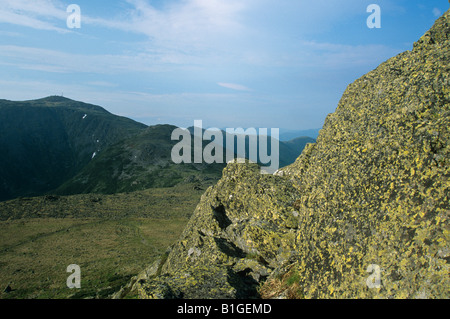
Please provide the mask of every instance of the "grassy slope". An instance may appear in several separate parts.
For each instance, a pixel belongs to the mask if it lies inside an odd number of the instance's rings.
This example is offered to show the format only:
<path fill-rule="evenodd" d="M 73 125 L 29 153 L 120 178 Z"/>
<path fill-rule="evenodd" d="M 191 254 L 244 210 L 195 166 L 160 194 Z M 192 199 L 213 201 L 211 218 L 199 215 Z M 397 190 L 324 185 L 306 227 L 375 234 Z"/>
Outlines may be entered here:
<path fill-rule="evenodd" d="M 51 197 L 23 198 L 0 203 L 0 298 L 5 299 L 42 298 L 105 298 L 119 289 L 133 276 L 161 255 L 178 237 L 198 202 L 203 191 L 195 189 L 196 184 L 187 184 L 167 189 L 154 189 L 127 194 L 103 195 L 79 195 L 59 197 Z M 81 268 L 81 289 L 68 289 L 66 285 L 67 277 L 71 274 L 66 272 L 66 267 L 71 264 L 78 264 Z M 2 292 L 8 284 L 14 290 L 8 293 Z"/>

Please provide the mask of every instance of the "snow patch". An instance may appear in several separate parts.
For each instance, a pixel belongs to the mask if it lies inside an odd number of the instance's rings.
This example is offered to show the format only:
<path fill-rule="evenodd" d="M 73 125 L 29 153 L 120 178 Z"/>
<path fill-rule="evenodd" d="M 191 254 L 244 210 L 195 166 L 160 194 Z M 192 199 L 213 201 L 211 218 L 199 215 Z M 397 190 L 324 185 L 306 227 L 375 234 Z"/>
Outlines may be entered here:
<path fill-rule="evenodd" d="M 87 113 L 86 115 L 85 113 L 82 119 L 85 119 L 87 117 Z"/>
<path fill-rule="evenodd" d="M 94 152 L 91 158 L 92 160 L 97 154 L 97 152 Z"/>

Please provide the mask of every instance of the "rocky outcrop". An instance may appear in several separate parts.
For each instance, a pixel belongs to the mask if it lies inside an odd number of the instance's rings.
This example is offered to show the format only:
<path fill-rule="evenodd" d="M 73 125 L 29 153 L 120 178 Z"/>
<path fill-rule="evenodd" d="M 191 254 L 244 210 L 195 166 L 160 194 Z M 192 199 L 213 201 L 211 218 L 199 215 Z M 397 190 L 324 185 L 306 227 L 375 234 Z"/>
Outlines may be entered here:
<path fill-rule="evenodd" d="M 398 55 L 356 81 L 347 88 L 335 112 L 328 116 L 316 144 L 309 144 L 295 163 L 269 176 L 260 174 L 257 165 L 231 163 L 224 170 L 222 180 L 207 190 L 180 239 L 154 273 L 137 280 L 132 288 L 143 298 L 239 298 L 243 297 L 298 298 L 448 298 L 450 289 L 448 261 L 450 256 L 449 237 L 449 203 L 450 51 L 450 19 L 447 11 L 414 46 L 413 50 Z"/>
<path fill-rule="evenodd" d="M 258 287 L 280 264 L 287 262 L 294 252 L 294 244 L 298 223 L 298 214 L 293 207 L 296 191 L 289 180 L 276 176 L 261 174 L 258 165 L 249 163 L 245 164 L 233 163 L 225 167 L 222 178 L 217 184 L 206 191 L 177 244 L 173 247 L 165 260 L 160 264 L 157 276 L 147 276 L 141 279 L 137 278 L 134 289 L 138 290 L 141 297 L 164 298 L 172 297 L 193 298 L 246 298 L 259 296 Z"/>

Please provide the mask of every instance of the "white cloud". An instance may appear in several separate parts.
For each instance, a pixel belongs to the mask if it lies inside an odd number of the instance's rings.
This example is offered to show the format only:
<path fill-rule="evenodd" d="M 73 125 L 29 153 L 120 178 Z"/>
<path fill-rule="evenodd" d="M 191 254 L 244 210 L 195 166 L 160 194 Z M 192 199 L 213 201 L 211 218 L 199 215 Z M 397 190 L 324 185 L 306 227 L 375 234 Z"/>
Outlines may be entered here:
<path fill-rule="evenodd" d="M 178 37 L 182 35 L 186 36 L 190 39 L 194 39 L 201 35 L 221 32 L 225 33 L 239 29 L 239 24 L 237 21 L 237 16 L 244 7 L 241 1 L 233 0 L 224 1 L 218 0 L 189 0 L 177 2 L 173 2 L 162 9 L 157 9 L 149 4 L 147 1 L 139 0 L 126 0 L 130 3 L 134 5 L 135 9 L 131 14 L 130 27 L 137 32 L 146 34 L 152 38 L 169 37 L 174 36 Z"/>
<path fill-rule="evenodd" d="M 85 83 L 90 86 L 102 87 L 109 88 L 117 87 L 118 85 L 119 84 L 109 82 L 107 81 L 92 81 Z"/>
<path fill-rule="evenodd" d="M 97 54 L 82 54 L 70 53 L 54 50 L 31 47 L 18 46 L 14 45 L 0 45 L 0 65 L 16 66 L 21 69 L 45 71 L 55 73 L 86 73 L 111 74 L 137 72 L 160 72 L 170 70 L 171 63 L 175 64 L 176 60 L 167 60 L 171 58 L 157 52 L 149 53 L 131 53 L 127 55 Z"/>
<path fill-rule="evenodd" d="M 247 87 L 239 84 L 230 83 L 226 83 L 221 82 L 217 83 L 220 86 L 234 90 L 241 91 L 250 91 L 252 90 Z"/>
<path fill-rule="evenodd" d="M 160 47 L 187 51 L 195 51 L 210 50 L 222 43 L 224 39 L 231 39 L 241 31 L 243 26 L 240 22 L 240 15 L 245 9 L 245 1 L 231 0 L 224 1 L 220 0 L 190 0 L 167 2 L 159 8 L 154 7 L 149 0 L 125 0 L 133 8 L 117 16 L 106 18 L 96 18 L 83 15 L 83 23 L 145 35 L 150 39 L 151 48 Z"/>
<path fill-rule="evenodd" d="M 47 17 L 65 20 L 67 15 L 65 11 L 66 7 L 62 5 L 61 1 L 49 0 L 32 0 L 34 1 L 26 0 L 2 0 L 0 7 L 4 10 L 12 11 L 23 14 L 29 14 L 34 16 L 38 16 Z"/>
<path fill-rule="evenodd" d="M 242 14 L 246 10 L 245 1 L 235 0 L 199 0 L 165 1 L 158 7 L 154 6 L 150 0 L 123 0 L 129 4 L 129 8 L 108 16 L 102 15 L 96 17 L 85 13 L 82 5 L 82 29 L 77 31 L 83 33 L 84 26 L 93 26 L 132 33 L 146 36 L 148 40 L 142 45 L 140 50 L 142 54 L 138 59 L 144 57 L 153 60 L 153 64 L 202 65 L 208 62 L 222 63 L 235 57 L 232 51 L 236 52 L 235 39 L 242 35 L 244 26 L 241 22 Z M 66 8 L 68 3 L 64 3 L 60 0 L 0 0 L 0 22 L 42 30 L 56 31 L 62 33 L 73 33 L 74 31 L 65 27 L 68 15 Z M 65 68 L 59 69 L 51 67 L 52 71 L 63 72 Z M 144 65 L 149 65 L 144 60 Z"/>
<path fill-rule="evenodd" d="M 39 19 L 12 12 L 0 11 L 0 22 L 4 23 L 8 23 L 32 28 L 42 30 L 56 31 L 61 33 L 65 33 L 70 32 L 66 29 L 60 28 L 55 26 L 51 23 L 39 20 Z"/>
<path fill-rule="evenodd" d="M 90 24 L 144 34 L 153 39 L 158 39 L 182 35 L 192 39 L 208 33 L 223 32 L 225 33 L 240 27 L 237 18 L 239 13 L 245 7 L 242 1 L 234 0 L 189 0 L 168 2 L 160 8 L 153 7 L 150 0 L 124 0 L 133 7 L 126 11 L 119 13 L 115 17 L 101 18 L 89 16 L 83 13 L 83 22 Z M 1 0 L 0 5 L 0 22 L 26 26 L 41 29 L 41 28 L 59 30 L 54 24 L 66 20 L 68 16 L 66 10 L 69 2 L 63 2 L 59 0 Z"/>
<path fill-rule="evenodd" d="M 23 26 L 41 30 L 58 31 L 56 32 L 64 33 L 71 32 L 67 29 L 56 26 L 61 24 L 61 20 L 66 20 L 67 16 L 65 9 L 59 1 L 45 0 L 36 0 L 32 1 L 24 0 L 2 0 L 0 3 L 0 22 Z"/>
<path fill-rule="evenodd" d="M 2 36 L 16 38 L 20 38 L 24 36 L 22 33 L 15 32 L 3 31 L 0 30 L 0 35 Z"/>
<path fill-rule="evenodd" d="M 365 11 L 359 0 L 348 0 L 343 3 L 326 0 L 319 0 L 310 2 L 285 0 L 202 0 L 164 1 L 157 7 L 148 0 L 125 0 L 129 5 L 129 9 L 108 17 L 94 17 L 83 14 L 82 18 L 83 24 L 144 35 L 149 39 L 136 51 L 122 55 L 79 55 L 33 48 L 1 47 L 7 52 L 0 52 L 0 56 L 9 56 L 10 60 L 2 63 L 15 63 L 24 69 L 37 69 L 52 72 L 89 72 L 108 73 L 120 71 L 159 71 L 166 70 L 172 66 L 195 66 L 203 67 L 233 65 L 237 64 L 263 66 L 284 66 L 307 65 L 316 61 L 320 65 L 336 65 L 337 58 L 343 58 L 339 65 L 347 65 L 354 61 L 360 64 L 367 62 L 373 55 L 370 51 L 386 51 L 386 48 L 364 47 L 357 47 L 355 52 L 350 51 L 355 47 L 348 46 L 312 43 L 306 44 L 300 42 L 304 35 L 319 29 L 327 29 L 350 15 Z M 39 29 L 63 32 L 73 32 L 69 29 L 57 27 L 65 24 L 67 16 L 66 5 L 59 0 L 0 0 L 0 21 Z M 285 34 L 291 34 L 294 25 L 299 39 L 295 39 Z M 247 88 L 229 87 L 236 90 L 249 90 Z M 368 58 L 363 56 L 369 51 Z"/>
<path fill-rule="evenodd" d="M 440 17 L 442 14 L 441 10 L 437 9 L 439 8 L 434 8 L 432 11 L 434 16 L 436 17 Z"/>

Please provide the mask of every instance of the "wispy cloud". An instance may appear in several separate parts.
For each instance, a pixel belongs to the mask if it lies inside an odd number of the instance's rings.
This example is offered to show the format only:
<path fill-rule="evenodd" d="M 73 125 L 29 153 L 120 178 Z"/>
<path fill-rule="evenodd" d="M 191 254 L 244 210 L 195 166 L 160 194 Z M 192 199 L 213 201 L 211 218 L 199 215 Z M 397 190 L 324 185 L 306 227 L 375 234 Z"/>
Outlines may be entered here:
<path fill-rule="evenodd" d="M 0 30 L 0 36 L 10 37 L 15 38 L 19 38 L 24 36 L 23 34 L 18 32 L 14 32 L 4 31 Z"/>
<path fill-rule="evenodd" d="M 173 62 L 174 65 L 176 61 L 172 60 L 160 53 L 155 53 L 135 52 L 127 54 L 85 54 L 65 52 L 56 50 L 38 48 L 12 45 L 0 45 L 0 64 L 4 65 L 15 66 L 21 69 L 36 70 L 55 73 L 86 73 L 109 74 L 140 72 L 160 72 L 169 70 Z"/>
<path fill-rule="evenodd" d="M 17 48 L 1 48 L 7 52 L 0 52 L 0 56 L 10 55 L 10 51 L 22 58 L 20 68 L 46 70 L 50 72 L 96 72 L 105 73 L 122 70 L 133 70 L 146 71 L 167 70 L 171 65 L 184 66 L 236 65 L 236 63 L 260 66 L 299 66 L 315 64 L 337 66 L 347 65 L 353 62 L 359 65 L 368 62 L 373 55 L 379 56 L 378 52 L 384 53 L 388 49 L 380 47 L 335 45 L 323 43 L 294 41 L 283 36 L 284 27 L 291 33 L 294 20 L 300 37 L 316 28 L 329 28 L 343 17 L 353 14 L 360 9 L 360 0 L 349 0 L 344 3 L 337 3 L 327 0 L 319 0 L 312 2 L 293 2 L 289 0 L 279 0 L 275 7 L 272 0 L 192 0 L 160 2 L 158 7 L 148 0 L 124 0 L 128 5 L 127 9 L 107 17 L 94 17 L 83 13 L 82 20 L 83 24 L 143 35 L 148 39 L 136 52 L 117 55 L 106 54 L 94 55 L 81 55 L 27 48 L 30 54 L 25 54 Z M 60 27 L 67 17 L 66 6 L 61 0 L 1 0 L 0 5 L 0 22 L 59 32 L 72 32 L 68 29 Z M 275 28 L 264 19 L 254 18 L 273 16 L 285 16 Z M 249 88 L 235 86 L 225 83 L 225 87 L 236 90 L 245 91 Z"/>
<path fill-rule="evenodd" d="M 125 28 L 132 31 L 145 34 L 152 39 L 163 42 L 167 41 L 185 39 L 185 42 L 194 42 L 198 43 L 207 40 L 211 40 L 212 35 L 228 34 L 237 31 L 241 26 L 238 20 L 239 13 L 245 8 L 242 1 L 232 0 L 225 1 L 217 0 L 190 0 L 175 2 L 166 5 L 162 8 L 158 9 L 151 5 L 148 1 L 140 0 L 127 0 L 134 8 L 129 13 L 129 19 L 126 24 L 116 24 L 120 28 Z"/>
<path fill-rule="evenodd" d="M 231 83 L 226 83 L 221 82 L 217 83 L 219 86 L 234 90 L 241 91 L 251 91 L 251 89 L 243 85 Z"/>
<path fill-rule="evenodd" d="M 339 33 L 341 28 L 349 23 L 359 23 L 364 29 L 367 16 L 365 2 L 360 0 L 335 1 L 331 0 L 304 1 L 278 0 L 152 0 L 80 1 L 82 16 L 82 28 L 76 31 L 66 28 L 67 5 L 78 1 L 54 0 L 0 0 L 0 25 L 10 24 L 0 32 L 3 41 L 0 45 L 0 69 L 4 76 L 0 81 L 1 98 L 8 96 L 35 98 L 62 92 L 69 97 L 101 105 L 118 114 L 137 117 L 158 116 L 169 118 L 214 117 L 221 121 L 236 121 L 235 114 L 242 111 L 265 116 L 270 124 L 274 119 L 274 105 L 285 107 L 285 111 L 304 119 L 306 125 L 312 125 L 305 114 L 317 118 L 318 106 L 323 105 L 323 115 L 330 112 L 348 81 L 401 51 L 393 43 L 367 38 L 358 44 L 360 32 Z M 400 12 L 401 8 L 392 7 L 394 0 L 381 0 L 384 14 Z M 294 119 L 279 116 L 281 123 Z M 254 116 L 241 116 L 247 121 Z M 314 105 L 309 112 L 305 105 Z M 210 94 L 218 91 L 220 85 L 220 94 Z M 431 14 L 432 6 L 426 9 Z"/>
<path fill-rule="evenodd" d="M 434 16 L 436 17 L 440 17 L 442 14 L 441 10 L 437 8 L 434 8 L 432 11 Z"/>
<path fill-rule="evenodd" d="M 241 14 L 246 8 L 245 1 L 233 0 L 191 0 L 163 2 L 157 7 L 147 0 L 124 0 L 128 5 L 127 9 L 114 13 L 109 16 L 94 16 L 84 13 L 82 5 L 82 26 L 91 26 L 132 33 L 145 36 L 148 40 L 141 48 L 141 53 L 162 64 L 202 64 L 213 61 L 223 61 L 230 55 L 230 44 L 242 32 L 244 25 L 240 22 Z M 0 5 L 0 23 L 5 23 L 43 30 L 55 31 L 61 33 L 69 33 L 74 31 L 65 27 L 68 14 L 66 10 L 67 4 L 59 0 L 1 0 Z"/>
<path fill-rule="evenodd" d="M 2 0 L 0 3 L 0 22 L 22 26 L 42 30 L 56 31 L 62 33 L 67 33 L 71 30 L 61 27 L 61 21 L 66 20 L 67 16 L 65 9 L 59 1 L 45 0 L 36 0 L 32 1 L 22 0 Z"/>
<path fill-rule="evenodd" d="M 91 81 L 86 83 L 87 84 L 90 86 L 102 87 L 109 88 L 118 87 L 118 84 L 109 82 L 107 81 Z"/>

